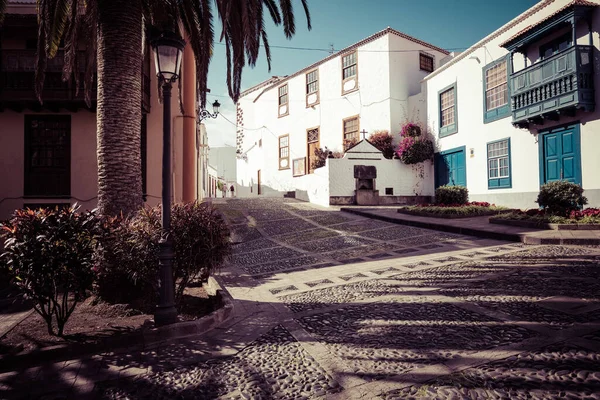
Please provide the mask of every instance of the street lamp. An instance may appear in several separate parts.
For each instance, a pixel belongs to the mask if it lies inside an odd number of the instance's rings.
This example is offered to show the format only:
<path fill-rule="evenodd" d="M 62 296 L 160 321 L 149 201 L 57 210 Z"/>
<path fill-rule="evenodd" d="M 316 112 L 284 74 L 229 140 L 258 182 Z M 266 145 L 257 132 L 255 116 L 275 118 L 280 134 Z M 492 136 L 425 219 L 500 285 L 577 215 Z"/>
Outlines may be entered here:
<path fill-rule="evenodd" d="M 157 77 L 162 84 L 163 106 L 163 159 L 162 182 L 162 232 L 159 244 L 160 249 L 159 260 L 159 300 L 154 314 L 156 326 L 170 324 L 178 321 L 175 305 L 173 270 L 173 260 L 174 256 L 172 240 L 169 234 L 171 222 L 171 143 L 170 137 L 171 125 L 171 93 L 172 85 L 179 77 L 182 55 L 185 43 L 177 33 L 167 31 L 160 34 L 156 39 L 152 40 L 151 45 L 154 53 Z"/>
<path fill-rule="evenodd" d="M 199 120 L 202 121 L 208 118 L 217 118 L 217 117 L 219 113 L 220 104 L 217 99 L 212 105 L 213 107 L 213 114 L 211 114 L 208 110 L 204 109 L 203 108 L 198 110 Z"/>

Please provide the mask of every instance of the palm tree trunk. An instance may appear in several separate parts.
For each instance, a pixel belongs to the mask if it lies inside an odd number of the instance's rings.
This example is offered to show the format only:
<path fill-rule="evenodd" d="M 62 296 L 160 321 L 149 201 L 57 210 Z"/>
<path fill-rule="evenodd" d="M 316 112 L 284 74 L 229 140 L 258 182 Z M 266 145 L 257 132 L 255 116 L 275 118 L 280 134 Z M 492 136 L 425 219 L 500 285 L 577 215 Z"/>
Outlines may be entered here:
<path fill-rule="evenodd" d="M 142 191 L 140 142 L 141 138 L 142 50 L 142 7 L 141 0 L 98 0 L 98 37 L 97 56 L 98 68 L 97 125 L 98 197 L 98 207 L 101 214 L 114 216 L 122 212 L 127 215 L 137 211 L 142 205 Z"/>

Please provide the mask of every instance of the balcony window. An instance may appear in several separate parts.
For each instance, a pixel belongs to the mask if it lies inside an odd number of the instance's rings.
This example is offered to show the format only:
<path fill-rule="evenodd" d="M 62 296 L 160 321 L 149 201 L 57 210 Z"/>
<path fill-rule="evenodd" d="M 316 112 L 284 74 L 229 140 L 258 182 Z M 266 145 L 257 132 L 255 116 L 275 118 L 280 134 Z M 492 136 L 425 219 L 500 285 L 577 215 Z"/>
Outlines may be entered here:
<path fill-rule="evenodd" d="M 507 138 L 499 141 L 493 142 L 487 144 L 488 174 L 488 189 L 503 188 L 511 188 L 511 178 L 510 145 L 510 139 Z"/>
<path fill-rule="evenodd" d="M 505 117 L 510 114 L 509 99 L 508 76 L 508 60 L 506 56 L 503 59 L 495 61 L 484 68 L 484 83 L 485 99 L 484 122 L 491 122 Z"/>
<path fill-rule="evenodd" d="M 545 59 L 554 55 L 566 49 L 572 45 L 571 33 L 569 32 L 555 39 L 550 42 L 540 46 L 540 59 Z"/>
<path fill-rule="evenodd" d="M 456 84 L 454 84 L 442 90 L 439 94 L 440 114 L 440 138 L 457 132 L 457 115 L 456 92 Z"/>

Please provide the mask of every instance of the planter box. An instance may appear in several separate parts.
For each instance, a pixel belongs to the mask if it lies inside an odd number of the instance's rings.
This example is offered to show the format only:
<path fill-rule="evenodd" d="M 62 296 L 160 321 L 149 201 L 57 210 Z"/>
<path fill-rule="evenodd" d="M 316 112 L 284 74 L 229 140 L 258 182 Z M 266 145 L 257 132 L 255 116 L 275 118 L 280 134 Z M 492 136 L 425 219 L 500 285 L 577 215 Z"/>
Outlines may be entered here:
<path fill-rule="evenodd" d="M 471 214 L 473 215 L 465 214 L 467 215 L 461 214 L 434 214 L 427 212 L 423 211 L 402 209 L 398 209 L 397 212 L 402 214 L 418 216 L 433 218 L 450 219 L 457 219 L 478 217 L 495 215 L 500 213 L 504 213 L 508 210 L 490 211 L 479 214 Z"/>
<path fill-rule="evenodd" d="M 600 230 L 600 224 L 563 224 L 541 223 L 532 221 L 522 220 L 510 220 L 490 219 L 489 222 L 493 224 L 505 225 L 518 227 L 531 228 L 551 230 Z"/>

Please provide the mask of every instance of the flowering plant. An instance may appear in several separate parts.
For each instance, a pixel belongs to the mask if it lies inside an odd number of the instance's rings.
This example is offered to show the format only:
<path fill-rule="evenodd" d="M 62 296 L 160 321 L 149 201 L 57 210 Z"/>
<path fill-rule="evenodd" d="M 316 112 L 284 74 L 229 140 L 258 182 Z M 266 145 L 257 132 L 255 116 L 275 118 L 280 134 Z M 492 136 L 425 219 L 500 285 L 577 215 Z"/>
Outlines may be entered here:
<path fill-rule="evenodd" d="M 495 207 L 495 205 L 487 202 L 482 202 L 472 201 L 474 202 L 469 202 L 462 204 L 457 203 L 453 204 L 420 204 L 415 207 L 443 207 L 441 208 L 447 207 L 445 208 L 452 207 L 466 207 L 470 206 L 485 207 Z"/>
<path fill-rule="evenodd" d="M 422 136 L 421 128 L 418 124 L 408 123 L 403 125 L 400 133 L 401 139 L 395 154 L 406 164 L 417 164 L 433 158 L 434 150 L 433 141 L 423 135 Z"/>

